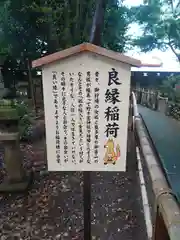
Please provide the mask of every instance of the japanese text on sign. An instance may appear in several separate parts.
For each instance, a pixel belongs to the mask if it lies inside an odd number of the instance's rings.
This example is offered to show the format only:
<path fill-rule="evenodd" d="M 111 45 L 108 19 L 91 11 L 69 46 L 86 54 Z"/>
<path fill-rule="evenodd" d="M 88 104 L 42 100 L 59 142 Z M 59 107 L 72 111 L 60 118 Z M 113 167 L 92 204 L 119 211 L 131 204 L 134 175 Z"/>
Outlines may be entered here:
<path fill-rule="evenodd" d="M 51 71 L 52 80 L 51 82 L 53 103 L 52 107 L 54 114 L 53 118 L 54 123 L 50 125 L 55 130 L 54 135 L 55 143 L 54 156 L 53 158 L 61 169 L 79 170 L 81 169 L 111 169 L 116 170 L 115 167 L 121 165 L 123 151 L 120 149 L 125 135 L 126 122 L 124 120 L 124 106 L 123 83 L 122 76 L 118 68 L 110 66 L 103 74 L 99 69 L 86 69 L 79 71 L 79 69 L 71 71 Z M 52 137 L 50 141 L 54 141 Z M 47 137 L 49 133 L 47 132 Z"/>

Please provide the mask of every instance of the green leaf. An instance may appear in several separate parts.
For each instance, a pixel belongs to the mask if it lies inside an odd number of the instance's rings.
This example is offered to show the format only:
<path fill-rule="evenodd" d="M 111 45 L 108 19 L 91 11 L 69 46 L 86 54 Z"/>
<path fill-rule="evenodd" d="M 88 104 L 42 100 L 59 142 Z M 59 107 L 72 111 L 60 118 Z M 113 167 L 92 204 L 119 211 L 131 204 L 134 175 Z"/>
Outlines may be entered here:
<path fill-rule="evenodd" d="M 180 11 L 180 6 L 178 6 L 178 1 L 168 0 L 147 0 L 141 6 L 131 8 L 130 13 L 131 11 L 131 21 L 134 21 L 138 23 L 143 31 L 142 35 L 133 41 L 133 44 L 140 47 L 142 51 L 147 52 L 157 48 L 162 50 L 166 50 L 169 46 L 180 62 L 180 58 L 178 58 L 178 53 L 180 50 L 180 17 L 179 19 Z"/>

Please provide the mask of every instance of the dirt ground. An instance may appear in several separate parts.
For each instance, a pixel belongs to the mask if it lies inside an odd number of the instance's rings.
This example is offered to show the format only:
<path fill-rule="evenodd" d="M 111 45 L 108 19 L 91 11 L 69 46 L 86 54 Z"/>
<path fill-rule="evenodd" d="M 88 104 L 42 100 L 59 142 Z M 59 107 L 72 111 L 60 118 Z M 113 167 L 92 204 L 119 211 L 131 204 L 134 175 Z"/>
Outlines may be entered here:
<path fill-rule="evenodd" d="M 83 188 L 82 173 L 77 172 L 65 173 L 47 173 L 46 166 L 45 139 L 33 144 L 22 144 L 21 148 L 24 158 L 25 166 L 27 170 L 33 169 L 33 182 L 27 192 L 23 194 L 16 194 L 0 195 L 0 240 L 67 240 L 79 240 L 84 239 L 83 234 Z M 124 173 L 101 173 L 97 172 L 91 173 L 92 185 L 92 239 L 113 240 L 147 240 L 142 210 L 139 184 L 136 169 L 135 157 L 133 151 L 128 151 L 128 171 Z M 1 170 L 1 178 L 3 175 L 3 170 Z"/>

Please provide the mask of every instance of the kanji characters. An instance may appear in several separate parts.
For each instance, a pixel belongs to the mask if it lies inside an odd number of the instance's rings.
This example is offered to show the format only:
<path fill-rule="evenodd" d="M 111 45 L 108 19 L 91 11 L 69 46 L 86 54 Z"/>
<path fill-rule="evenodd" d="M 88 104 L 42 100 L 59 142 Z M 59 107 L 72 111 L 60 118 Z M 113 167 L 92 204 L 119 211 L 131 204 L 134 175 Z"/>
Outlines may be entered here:
<path fill-rule="evenodd" d="M 98 152 L 99 148 L 99 101 L 100 91 L 99 87 L 95 87 L 94 90 L 94 121 L 95 119 L 94 124 L 94 162 L 97 163 L 99 162 L 99 150 Z M 96 84 L 99 84 L 99 72 L 96 72 L 95 74 L 95 78 Z"/>
<path fill-rule="evenodd" d="M 54 101 L 55 114 L 54 116 L 56 124 L 55 140 L 56 142 L 56 160 L 59 164 L 60 162 L 60 153 L 59 155 L 60 149 L 60 140 L 59 123 L 59 115 L 58 102 L 59 104 L 58 97 L 58 93 L 57 89 L 58 91 L 57 82 L 57 72 L 54 72 L 53 70 L 52 75 L 52 89 Z"/>
<path fill-rule="evenodd" d="M 68 126 L 67 128 L 68 124 L 67 111 L 67 97 L 66 88 L 65 73 L 63 72 L 61 72 L 61 88 L 62 102 L 63 118 L 63 122 L 62 120 L 63 125 L 64 135 L 64 141 L 63 139 L 64 145 L 64 162 L 67 163 L 68 163 L 68 142 L 67 138 L 68 134 Z"/>
<path fill-rule="evenodd" d="M 111 86 L 114 82 L 116 85 L 120 85 L 121 84 L 118 77 L 118 72 L 113 68 L 112 67 L 112 71 L 109 71 L 109 75 L 108 86 Z"/>
<path fill-rule="evenodd" d="M 78 125 L 79 135 L 79 159 L 80 157 L 79 162 L 82 163 L 83 163 L 84 159 L 84 154 L 83 147 L 84 141 L 83 143 L 84 139 L 83 141 L 84 138 L 83 133 L 83 104 L 84 102 L 82 82 L 82 74 L 80 71 L 78 74 L 78 109 L 79 121 Z"/>
<path fill-rule="evenodd" d="M 119 100 L 120 94 L 117 88 L 113 89 L 107 89 L 105 95 L 105 102 L 115 104 L 118 102 L 120 102 L 120 98 Z"/>
<path fill-rule="evenodd" d="M 91 164 L 91 153 L 90 148 L 92 139 L 91 132 L 91 126 L 92 122 L 91 118 L 92 106 L 92 89 L 91 76 L 91 72 L 89 71 L 87 72 L 86 81 L 86 99 L 87 97 L 86 110 L 87 114 L 86 119 L 86 127 L 87 131 L 86 138 L 86 143 L 87 149 L 86 147 L 87 157 L 87 163 Z"/>
<path fill-rule="evenodd" d="M 119 121 L 119 109 L 116 105 L 115 107 L 108 107 L 105 111 L 105 117 L 107 120 L 108 121 Z"/>
<path fill-rule="evenodd" d="M 106 129 L 105 131 L 106 137 L 112 136 L 112 137 L 116 138 L 118 134 L 119 126 L 120 115 L 119 110 L 119 103 L 121 102 L 120 98 L 120 94 L 119 87 L 113 88 L 110 86 L 113 85 L 121 85 L 121 83 L 118 76 L 118 72 L 114 69 L 116 68 L 112 68 L 112 70 L 108 72 L 109 76 L 108 80 L 108 84 L 109 88 L 106 90 L 105 95 L 105 102 L 110 105 L 105 109 L 104 116 L 107 121 Z"/>
<path fill-rule="evenodd" d="M 117 134 L 119 129 L 119 125 L 117 123 L 113 122 L 112 124 L 110 123 L 109 122 L 106 126 L 105 134 L 106 132 L 106 136 L 108 139 L 109 136 L 113 136 L 115 139 L 117 136 Z"/>
<path fill-rule="evenodd" d="M 74 123 L 76 122 L 75 119 L 75 101 L 74 84 L 74 76 L 73 78 L 74 74 L 73 73 L 69 73 L 70 81 L 70 93 L 71 103 L 70 107 L 71 119 L 71 143 L 72 147 L 71 151 L 72 157 L 72 161 L 75 165 L 76 163 L 76 154 L 75 156 L 76 151 L 75 142 L 76 144 L 75 139 L 75 128 L 76 124 Z"/>

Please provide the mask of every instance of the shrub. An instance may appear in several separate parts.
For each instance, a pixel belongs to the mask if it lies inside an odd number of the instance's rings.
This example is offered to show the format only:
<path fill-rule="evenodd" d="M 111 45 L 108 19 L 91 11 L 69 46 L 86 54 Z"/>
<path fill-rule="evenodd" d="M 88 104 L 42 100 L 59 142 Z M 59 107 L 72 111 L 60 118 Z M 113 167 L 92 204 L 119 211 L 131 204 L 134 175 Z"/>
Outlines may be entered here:
<path fill-rule="evenodd" d="M 15 100 L 13 105 L 16 109 L 18 113 L 19 119 L 19 127 L 20 137 L 22 140 L 26 140 L 32 133 L 32 127 L 33 121 L 35 117 L 35 116 L 32 111 L 27 104 L 23 101 L 19 101 Z"/>

